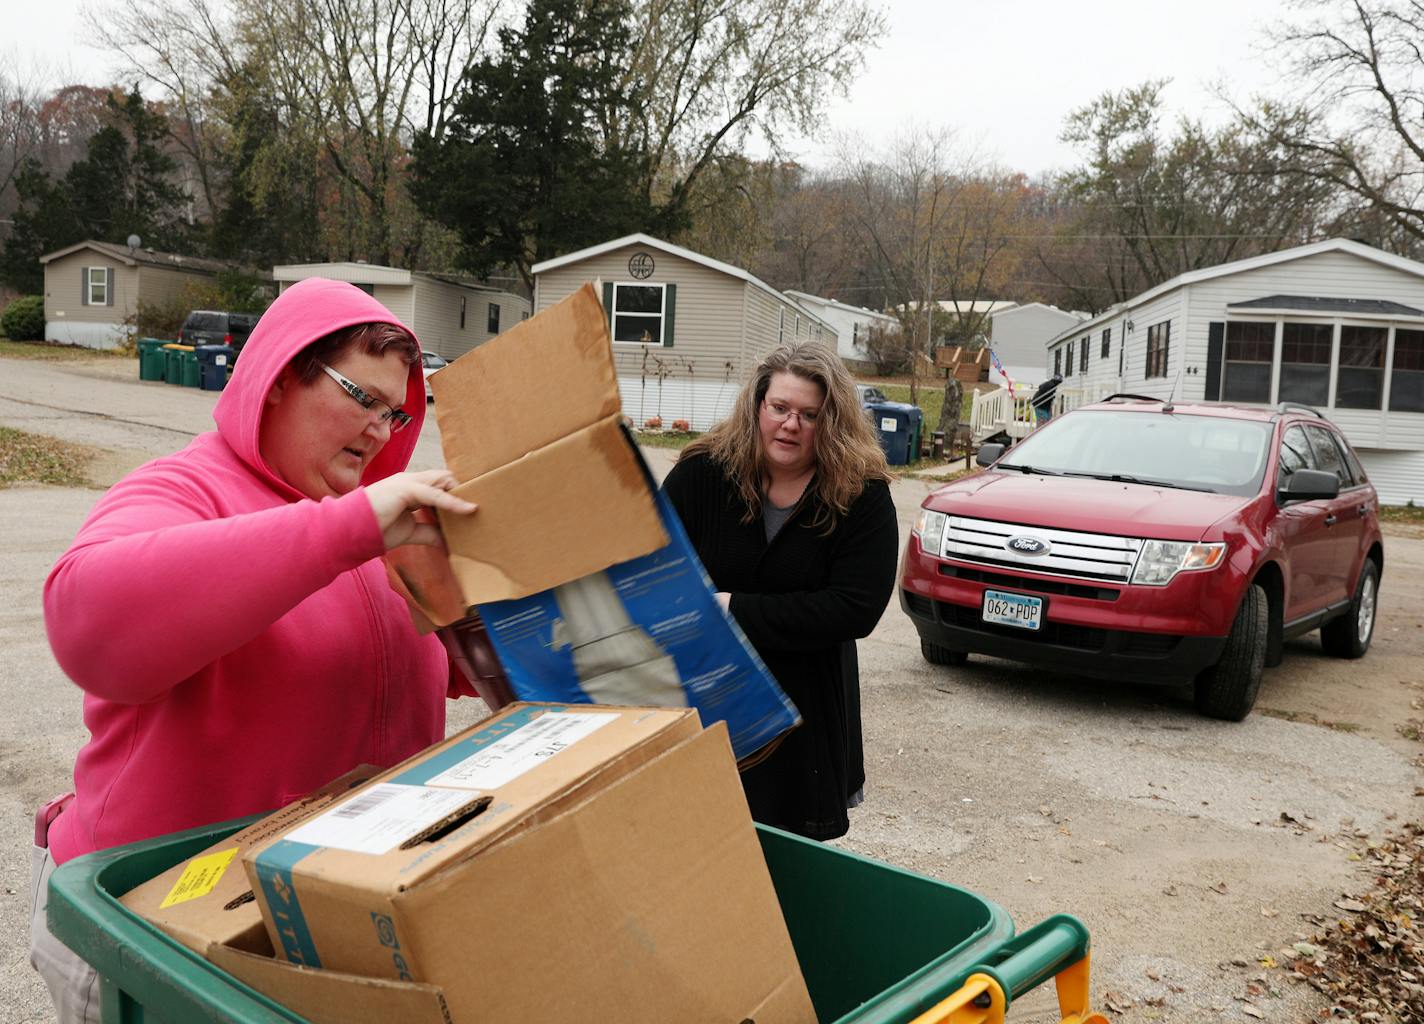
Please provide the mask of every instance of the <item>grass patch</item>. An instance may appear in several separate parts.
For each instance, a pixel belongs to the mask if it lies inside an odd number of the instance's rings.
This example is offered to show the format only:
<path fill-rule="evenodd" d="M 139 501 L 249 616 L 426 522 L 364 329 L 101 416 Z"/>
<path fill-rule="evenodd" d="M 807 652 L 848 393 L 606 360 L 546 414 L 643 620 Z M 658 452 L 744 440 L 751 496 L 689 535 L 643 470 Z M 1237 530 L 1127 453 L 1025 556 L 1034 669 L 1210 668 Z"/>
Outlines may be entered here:
<path fill-rule="evenodd" d="M 1417 524 L 1424 523 L 1424 507 L 1408 505 L 1404 506 L 1380 506 L 1380 517 L 1382 521 L 1389 522 L 1415 523 Z"/>
<path fill-rule="evenodd" d="M 0 356 L 15 358 L 50 361 L 74 361 L 98 358 L 133 358 L 132 352 L 126 354 L 117 350 L 104 350 L 44 341 L 26 342 L 0 339 Z"/>
<path fill-rule="evenodd" d="M 635 430 L 632 434 L 639 445 L 650 447 L 680 450 L 700 435 L 694 432 L 655 431 Z"/>
<path fill-rule="evenodd" d="M 1361 727 L 1358 723 L 1325 720 L 1320 718 L 1312 713 L 1262 707 L 1258 707 L 1254 710 L 1262 715 L 1287 721 L 1309 724 L 1336 731 L 1347 733 L 1354 733 L 1359 731 Z"/>
<path fill-rule="evenodd" d="M 51 438 L 27 433 L 10 428 L 0 427 L 0 487 L 24 483 L 37 483 L 64 486 L 84 486 L 88 483 L 84 470 L 94 453 L 90 449 Z"/>
<path fill-rule="evenodd" d="M 943 404 L 943 382 L 940 378 L 922 382 L 919 388 L 919 406 L 924 414 L 924 430 L 926 437 L 935 430 L 938 424 Z M 903 384 L 887 384 L 868 381 L 865 383 L 874 383 L 892 401 L 910 403 L 910 386 Z M 965 391 L 961 405 L 960 422 L 968 423 L 973 400 L 973 391 Z"/>

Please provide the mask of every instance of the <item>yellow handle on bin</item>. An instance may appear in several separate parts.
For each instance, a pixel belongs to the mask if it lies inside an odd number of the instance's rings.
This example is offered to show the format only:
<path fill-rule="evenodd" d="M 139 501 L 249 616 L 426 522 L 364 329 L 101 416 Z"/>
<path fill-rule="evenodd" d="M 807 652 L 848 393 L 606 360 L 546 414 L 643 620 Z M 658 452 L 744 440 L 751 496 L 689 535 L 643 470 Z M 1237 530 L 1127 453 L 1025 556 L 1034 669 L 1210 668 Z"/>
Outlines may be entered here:
<path fill-rule="evenodd" d="M 1007 1006 L 1004 990 L 996 979 L 985 973 L 977 973 L 970 976 L 956 992 L 913 1020 L 910 1024 L 1003 1024 Z M 1061 1016 L 1061 1024 L 1108 1024 L 1107 1017 L 1089 1009 L 1090 956 L 1085 955 L 1054 976 Z"/>
<path fill-rule="evenodd" d="M 910 1024 L 1003 1024 L 1006 1007 L 1005 994 L 998 982 L 987 974 L 972 974 L 957 991 L 915 1019 Z"/>

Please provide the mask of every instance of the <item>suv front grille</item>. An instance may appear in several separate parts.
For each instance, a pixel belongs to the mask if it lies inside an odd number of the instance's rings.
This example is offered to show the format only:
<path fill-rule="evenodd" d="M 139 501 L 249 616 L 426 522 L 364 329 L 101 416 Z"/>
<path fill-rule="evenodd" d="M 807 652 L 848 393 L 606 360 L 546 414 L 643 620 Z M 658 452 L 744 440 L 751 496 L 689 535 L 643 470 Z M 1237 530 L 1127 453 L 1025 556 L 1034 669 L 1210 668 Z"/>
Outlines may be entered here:
<path fill-rule="evenodd" d="M 1116 601 L 1122 593 L 1119 589 L 1061 582 L 1030 577 L 972 569 L 949 564 L 939 564 L 939 573 L 943 575 L 999 587 L 1008 587 L 1039 593 L 1070 596 L 1103 601 Z"/>
<path fill-rule="evenodd" d="M 1086 533 L 1004 523 L 958 516 L 948 516 L 940 557 L 1000 568 L 1008 568 L 1123 584 L 1130 580 L 1142 543 L 1140 539 L 1114 535 Z M 1030 537 L 1047 544 L 1049 550 L 1043 554 L 1026 554 L 1010 549 L 1009 542 L 1020 537 Z"/>

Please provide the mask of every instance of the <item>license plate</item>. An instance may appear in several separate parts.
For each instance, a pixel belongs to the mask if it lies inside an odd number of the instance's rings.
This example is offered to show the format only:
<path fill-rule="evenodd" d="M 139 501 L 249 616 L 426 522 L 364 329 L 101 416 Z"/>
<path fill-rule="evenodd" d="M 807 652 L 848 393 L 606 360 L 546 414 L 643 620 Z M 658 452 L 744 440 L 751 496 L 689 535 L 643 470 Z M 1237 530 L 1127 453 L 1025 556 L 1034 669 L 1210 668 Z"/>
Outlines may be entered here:
<path fill-rule="evenodd" d="M 1038 630 L 1041 626 L 1044 601 L 1040 598 L 986 589 L 983 596 L 982 619 L 986 622 L 1032 630 Z"/>

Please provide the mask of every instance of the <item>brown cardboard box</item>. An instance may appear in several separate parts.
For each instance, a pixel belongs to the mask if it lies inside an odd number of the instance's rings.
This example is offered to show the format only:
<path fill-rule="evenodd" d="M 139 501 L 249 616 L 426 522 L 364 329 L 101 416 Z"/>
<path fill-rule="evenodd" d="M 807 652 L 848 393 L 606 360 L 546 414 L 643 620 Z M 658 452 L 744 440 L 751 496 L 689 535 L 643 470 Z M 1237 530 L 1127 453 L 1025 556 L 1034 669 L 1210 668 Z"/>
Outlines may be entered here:
<path fill-rule="evenodd" d="M 264 925 L 239 859 L 243 851 L 267 840 L 326 807 L 382 771 L 374 765 L 361 765 L 311 794 L 254 823 L 123 895 L 121 903 L 198 953 L 206 955 L 211 945 L 233 943 L 245 948 L 262 937 L 265 945 Z"/>
<path fill-rule="evenodd" d="M 460 358 L 430 379 L 446 462 L 460 483 L 453 493 L 480 506 L 474 516 L 439 514 L 450 562 L 466 606 L 527 596 L 659 549 L 668 543 L 640 464 L 621 426 L 621 408 L 606 314 L 591 285 L 586 285 L 571 296 Z"/>
<path fill-rule="evenodd" d="M 815 1019 L 739 782 L 724 725 L 701 732 L 695 710 L 518 704 L 393 769 L 352 795 L 243 857 L 274 945 L 289 959 L 322 969 L 439 986 L 455 1021 L 541 1022 L 565 1018 L 625 1022 L 709 1021 L 808 1022 Z"/>

